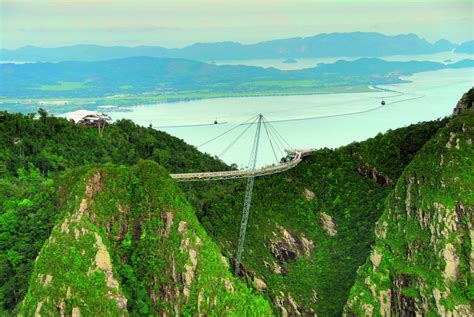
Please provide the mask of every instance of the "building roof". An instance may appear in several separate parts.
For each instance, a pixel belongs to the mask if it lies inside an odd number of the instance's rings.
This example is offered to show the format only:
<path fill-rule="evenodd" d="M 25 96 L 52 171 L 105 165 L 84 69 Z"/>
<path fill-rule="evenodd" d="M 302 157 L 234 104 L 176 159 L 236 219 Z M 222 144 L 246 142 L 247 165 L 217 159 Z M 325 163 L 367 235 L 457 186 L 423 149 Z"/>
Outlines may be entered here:
<path fill-rule="evenodd" d="M 85 119 L 90 120 L 97 120 L 101 119 L 110 120 L 110 118 L 108 115 L 94 111 L 91 111 L 83 109 L 67 113 L 63 115 L 69 120 L 73 120 L 76 124 L 80 121 Z"/>

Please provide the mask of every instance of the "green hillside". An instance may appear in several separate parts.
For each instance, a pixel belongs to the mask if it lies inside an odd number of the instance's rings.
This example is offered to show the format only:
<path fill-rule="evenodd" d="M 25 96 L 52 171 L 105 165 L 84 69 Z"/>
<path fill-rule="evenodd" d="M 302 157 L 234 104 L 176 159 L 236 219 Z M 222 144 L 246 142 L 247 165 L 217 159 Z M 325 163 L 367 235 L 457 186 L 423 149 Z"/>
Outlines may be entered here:
<path fill-rule="evenodd" d="M 454 119 L 428 142 L 404 171 L 386 202 L 384 212 L 376 226 L 376 242 L 367 261 L 359 270 L 357 280 L 351 290 L 345 311 L 348 316 L 387 316 L 391 314 L 409 316 L 422 314 L 426 316 L 470 316 L 474 315 L 473 250 L 474 169 L 474 149 L 472 145 L 474 137 L 474 112 L 469 108 Z M 469 103 L 472 108 L 472 89 Z"/>
<path fill-rule="evenodd" d="M 354 282 L 357 268 L 365 262 L 375 238 L 373 231 L 375 223 L 382 214 L 385 199 L 406 165 L 417 152 L 447 120 L 419 124 L 381 134 L 374 138 L 334 150 L 326 149 L 318 150 L 295 168 L 283 173 L 256 179 L 243 262 L 243 266 L 249 282 L 256 278 L 267 284 L 264 292 L 275 304 L 277 311 L 287 312 L 291 315 L 316 313 L 322 316 L 337 316 L 341 314 L 349 291 Z M 199 210 L 198 216 L 207 231 L 230 257 L 235 255 L 242 205 L 245 189 L 245 182 L 228 181 L 211 187 L 209 191 L 197 190 L 203 188 L 201 184 L 187 185 L 188 195 Z"/>
<path fill-rule="evenodd" d="M 0 117 L 0 301 L 0 311 L 11 312 L 22 299 L 26 292 L 33 267 L 33 262 L 56 222 L 64 216 L 63 208 L 66 203 L 60 175 L 69 169 L 93 163 L 103 164 L 110 163 L 130 166 L 142 159 L 153 160 L 173 172 L 207 169 L 219 170 L 228 168 L 225 164 L 199 152 L 193 147 L 176 138 L 153 129 L 140 127 L 127 120 L 117 122 L 106 129 L 102 138 L 96 130 L 73 124 L 61 118 L 51 117 L 42 112 L 37 121 L 32 115 L 12 114 L 1 112 Z"/>
<path fill-rule="evenodd" d="M 48 317 L 57 314 L 93 316 L 137 316 L 163 314 L 192 316 L 201 314 L 218 316 L 223 314 L 264 316 L 271 315 L 270 304 L 233 277 L 228 268 L 229 264 L 199 224 L 190 205 L 165 170 L 155 163 L 143 161 L 132 167 L 84 168 L 70 172 L 83 175 L 68 193 L 69 198 L 65 206 L 65 217 L 56 224 L 49 239 L 43 247 L 36 261 L 28 292 L 19 310 L 19 316 L 30 316 L 37 313 Z"/>
<path fill-rule="evenodd" d="M 34 316 L 36 311 L 43 315 L 135 315 L 213 315 L 250 316 L 281 315 L 356 316 L 469 315 L 472 311 L 472 219 L 474 184 L 474 154 L 472 146 L 474 129 L 473 94 L 473 89 L 456 104 L 455 117 L 417 124 L 380 134 L 373 138 L 336 149 L 319 149 L 292 170 L 256 179 L 241 274 L 237 279 L 232 274 L 246 180 L 177 184 L 167 175 L 172 172 L 231 169 L 226 164 L 167 134 L 123 120 L 108 126 L 101 138 L 96 129 L 79 126 L 41 111 L 38 117 L 0 112 L 0 315 Z"/>

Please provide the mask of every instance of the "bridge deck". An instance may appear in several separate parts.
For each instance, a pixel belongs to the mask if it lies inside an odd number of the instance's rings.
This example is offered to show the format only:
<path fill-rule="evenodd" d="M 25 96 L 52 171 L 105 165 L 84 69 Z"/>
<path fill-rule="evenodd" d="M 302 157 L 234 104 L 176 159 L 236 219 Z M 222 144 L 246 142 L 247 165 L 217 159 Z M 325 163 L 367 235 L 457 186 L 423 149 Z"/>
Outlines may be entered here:
<path fill-rule="evenodd" d="M 169 175 L 178 182 L 191 181 L 196 181 L 219 180 L 229 179 L 244 178 L 251 176 L 257 177 L 260 176 L 269 175 L 282 172 L 290 169 L 294 167 L 299 164 L 302 160 L 302 152 L 297 151 L 294 158 L 290 161 L 276 165 L 253 170 L 239 170 L 229 171 L 207 172 L 190 173 L 172 174 Z"/>

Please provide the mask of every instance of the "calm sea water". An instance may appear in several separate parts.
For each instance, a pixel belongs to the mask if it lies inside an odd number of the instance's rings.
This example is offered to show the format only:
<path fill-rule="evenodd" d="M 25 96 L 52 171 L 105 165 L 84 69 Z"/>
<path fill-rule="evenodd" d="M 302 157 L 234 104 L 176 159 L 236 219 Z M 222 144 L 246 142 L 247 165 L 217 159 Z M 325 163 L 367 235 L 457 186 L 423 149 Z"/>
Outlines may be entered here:
<path fill-rule="evenodd" d="M 349 61 L 363 58 L 359 56 L 357 57 L 350 56 L 348 57 L 342 56 L 340 57 L 305 58 L 297 59 L 297 63 L 283 63 L 283 59 L 266 59 L 244 60 L 221 60 L 211 61 L 218 65 L 242 65 L 266 67 L 272 67 L 285 70 L 291 70 L 315 67 L 320 63 L 333 63 L 339 60 L 347 60 Z M 383 57 L 384 60 L 391 61 L 431 61 L 445 63 L 451 63 L 466 59 L 473 59 L 474 55 L 470 54 L 460 54 L 452 52 L 440 52 L 442 53 L 432 54 L 406 55 L 396 55 Z"/>
<path fill-rule="evenodd" d="M 382 92 L 295 96 L 224 98 L 186 102 L 140 106 L 133 107 L 133 112 L 113 112 L 113 119 L 127 118 L 143 125 L 151 125 L 180 138 L 193 145 L 198 146 L 252 117 L 262 113 L 289 144 L 292 148 L 333 148 L 371 137 L 378 133 L 423 121 L 437 119 L 451 114 L 453 108 L 464 92 L 474 85 L 474 68 L 448 70 L 420 73 L 406 78 L 412 83 L 383 86 L 396 92 Z M 247 165 L 256 125 L 251 126 L 233 146 L 224 153 L 226 149 L 248 125 L 243 125 L 198 149 L 221 157 L 226 163 L 234 163 L 243 168 Z M 266 133 L 263 128 L 258 161 L 259 166 L 275 163 L 276 159 Z M 386 102 L 386 106 L 379 107 L 382 96 Z M 277 159 L 282 155 L 276 148 Z M 213 125 L 215 119 L 221 124 Z"/>

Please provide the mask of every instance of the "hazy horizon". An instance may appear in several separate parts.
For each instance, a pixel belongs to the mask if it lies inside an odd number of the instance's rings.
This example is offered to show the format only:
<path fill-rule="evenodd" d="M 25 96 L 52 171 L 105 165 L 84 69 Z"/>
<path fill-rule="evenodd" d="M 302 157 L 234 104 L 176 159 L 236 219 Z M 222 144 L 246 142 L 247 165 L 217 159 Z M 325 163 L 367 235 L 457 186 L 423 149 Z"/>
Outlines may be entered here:
<path fill-rule="evenodd" d="M 229 0 L 217 1 L 213 0 L 197 1 L 184 0 L 172 1 L 161 1 L 139 0 L 135 1 L 89 0 L 1 0 L 1 27 L 0 48 L 13 49 L 25 46 L 56 47 L 80 44 L 91 44 L 107 46 L 160 46 L 168 48 L 181 48 L 196 43 L 229 41 L 250 44 L 270 40 L 297 37 L 308 37 L 323 33 L 376 32 L 388 35 L 395 35 L 413 33 L 433 43 L 440 39 L 446 39 L 455 43 L 461 43 L 473 39 L 473 5 L 470 0 L 410 1 L 382 1 L 364 0 L 357 3 L 348 0 L 328 1 L 274 1 L 266 0 L 233 2 Z"/>
<path fill-rule="evenodd" d="M 13 48 L 1 47 L 0 45 L 0 49 L 4 49 L 11 50 L 19 49 L 27 47 L 50 48 L 57 48 L 73 46 L 84 45 L 98 46 L 109 47 L 128 47 L 133 48 L 142 46 L 155 47 L 162 47 L 168 49 L 182 48 L 194 45 L 195 44 L 204 44 L 221 43 L 230 42 L 239 43 L 243 45 L 249 45 L 272 41 L 278 40 L 282 40 L 294 38 L 308 38 L 323 34 L 348 33 L 378 33 L 387 36 L 391 36 L 415 34 L 420 38 L 424 39 L 433 44 L 439 40 L 447 40 L 455 44 L 461 44 L 465 42 L 456 42 L 446 38 L 441 38 L 437 40 L 430 41 L 415 33 L 386 34 L 380 32 L 352 31 L 349 32 L 331 32 L 319 33 L 310 35 L 302 36 L 297 36 L 282 38 L 273 38 L 255 42 L 244 43 L 230 39 L 228 40 L 215 41 L 203 42 L 193 42 L 189 44 L 182 46 L 178 47 L 166 46 L 158 44 L 139 44 L 133 45 L 121 44 L 110 44 L 110 45 L 98 43 L 75 43 L 64 45 L 41 46 L 37 45 L 33 45 L 29 44 Z"/>

